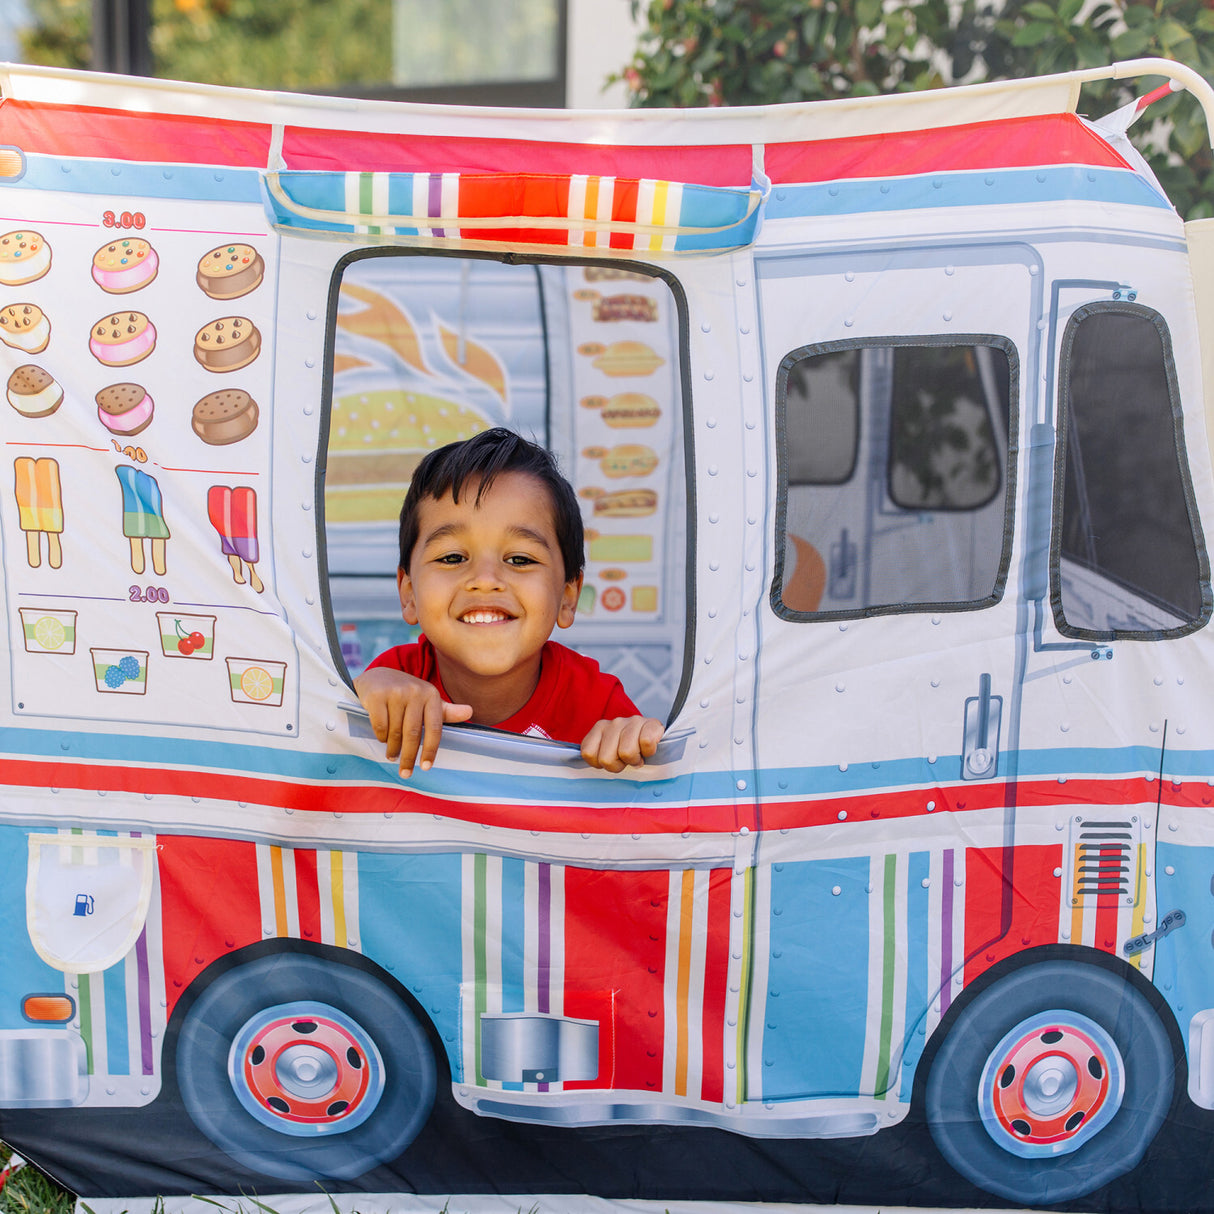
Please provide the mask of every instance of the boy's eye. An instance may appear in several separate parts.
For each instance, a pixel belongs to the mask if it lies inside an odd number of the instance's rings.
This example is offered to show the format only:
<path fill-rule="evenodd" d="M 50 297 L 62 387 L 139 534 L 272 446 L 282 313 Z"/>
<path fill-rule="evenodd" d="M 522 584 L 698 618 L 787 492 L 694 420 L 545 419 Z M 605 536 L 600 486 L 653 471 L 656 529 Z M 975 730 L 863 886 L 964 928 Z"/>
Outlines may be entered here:
<path fill-rule="evenodd" d="M 437 563 L 449 565 L 456 565 L 462 563 L 465 559 L 460 553 L 448 553 L 437 558 Z"/>
<path fill-rule="evenodd" d="M 519 567 L 537 563 L 532 557 L 522 554 L 515 554 L 506 558 L 508 564 Z"/>

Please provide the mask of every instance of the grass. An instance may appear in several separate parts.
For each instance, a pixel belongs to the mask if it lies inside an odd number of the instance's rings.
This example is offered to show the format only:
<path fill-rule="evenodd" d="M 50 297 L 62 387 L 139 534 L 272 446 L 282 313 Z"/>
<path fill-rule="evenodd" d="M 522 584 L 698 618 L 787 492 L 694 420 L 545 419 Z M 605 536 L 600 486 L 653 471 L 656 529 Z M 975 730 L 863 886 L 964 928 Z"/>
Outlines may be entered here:
<path fill-rule="evenodd" d="M 75 1195 L 63 1189 L 33 1165 L 27 1163 L 12 1174 L 0 1192 L 0 1214 L 73 1214 L 76 1201 Z M 6 1144 L 0 1143 L 0 1171 L 7 1167 L 11 1156 L 11 1151 Z"/>

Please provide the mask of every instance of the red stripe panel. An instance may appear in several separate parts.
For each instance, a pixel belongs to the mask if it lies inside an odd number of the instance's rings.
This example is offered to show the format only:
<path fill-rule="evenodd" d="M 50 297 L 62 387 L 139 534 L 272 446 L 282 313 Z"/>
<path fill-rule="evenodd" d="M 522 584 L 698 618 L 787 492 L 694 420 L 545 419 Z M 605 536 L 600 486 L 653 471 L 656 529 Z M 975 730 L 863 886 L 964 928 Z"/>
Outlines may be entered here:
<path fill-rule="evenodd" d="M 317 852 L 309 850 L 296 850 L 295 855 L 295 873 L 299 926 L 302 939 L 317 941 L 321 940 L 320 899 L 318 877 Z"/>
<path fill-rule="evenodd" d="M 1097 893 L 1093 943 L 1096 948 L 1108 952 L 1115 952 L 1117 945 L 1117 923 L 1121 894 L 1117 878 L 1110 877 L 1107 885 L 1102 881 Z M 1119 872 L 1125 857 L 1121 849 L 1113 847 L 1100 849 L 1098 864 L 1108 865 Z"/>
<path fill-rule="evenodd" d="M 967 849 L 965 863 L 965 980 L 967 985 L 995 963 L 1022 950 L 1058 942 L 1061 879 L 1053 874 L 1062 862 L 1062 844 L 1040 846 L 1019 845 L 1014 848 Z M 1001 919 L 1005 895 L 1010 895 L 1010 921 L 1005 925 Z"/>
<path fill-rule="evenodd" d="M 576 1018 L 599 1019 L 600 1074 L 592 1081 L 569 1081 L 566 1088 L 625 1089 L 654 1092 L 661 1089 L 664 1022 L 663 989 L 669 873 L 663 872 L 613 872 L 570 868 L 565 872 L 565 1015 Z M 611 1019 L 602 1022 L 604 996 L 610 996 Z"/>
<path fill-rule="evenodd" d="M 722 186 L 749 186 L 751 179 L 751 150 L 749 145 L 632 147 L 617 145 L 430 136 L 403 133 L 381 134 L 288 127 L 284 134 L 283 157 L 289 168 L 329 171 L 372 171 L 395 172 L 434 171 L 470 173 L 584 174 L 630 178 L 653 178 Z"/>
<path fill-rule="evenodd" d="M 864 136 L 791 144 L 771 144 L 765 148 L 765 168 L 773 183 L 805 183 L 839 179 L 900 176 L 920 173 L 1075 164 L 1129 169 L 1127 161 L 1071 113 L 1000 120 L 924 131 Z"/>
<path fill-rule="evenodd" d="M 15 145 L 27 153 L 157 163 L 202 164 L 263 169 L 268 161 L 271 127 L 257 123 L 221 121 L 212 118 L 141 114 L 93 107 L 49 105 L 7 99 L 0 102 L 0 142 Z"/>
<path fill-rule="evenodd" d="M 725 1011 L 729 955 L 731 869 L 715 869 L 709 875 L 707 942 L 704 982 L 703 1055 L 701 1098 L 707 1101 L 720 1102 L 724 1099 L 723 1061 L 724 1055 Z"/>
<path fill-rule="evenodd" d="M 246 842 L 157 835 L 162 912 L 162 930 L 168 1015 L 193 978 L 213 961 L 263 938 L 254 845 Z"/>

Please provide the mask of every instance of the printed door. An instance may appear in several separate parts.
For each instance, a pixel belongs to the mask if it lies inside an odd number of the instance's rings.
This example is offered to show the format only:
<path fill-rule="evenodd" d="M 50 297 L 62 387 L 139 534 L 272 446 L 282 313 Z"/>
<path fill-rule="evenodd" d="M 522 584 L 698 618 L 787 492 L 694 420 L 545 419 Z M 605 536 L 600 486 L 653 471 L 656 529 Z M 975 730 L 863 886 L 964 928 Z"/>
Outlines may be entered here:
<path fill-rule="evenodd" d="M 765 378 L 772 395 L 770 595 L 758 608 L 763 627 L 755 700 L 765 708 L 756 740 L 761 826 L 755 878 L 756 967 L 752 978 L 746 1096 L 751 1101 L 844 1101 L 841 1126 L 862 1115 L 876 1128 L 892 1105 L 908 1101 L 918 1052 L 960 985 L 965 957 L 1002 933 L 999 882 L 1005 822 L 1008 703 L 1018 622 L 1012 545 L 1021 385 L 1032 382 L 1039 269 L 1026 247 L 989 245 L 847 255 L 771 257 L 758 266 Z"/>

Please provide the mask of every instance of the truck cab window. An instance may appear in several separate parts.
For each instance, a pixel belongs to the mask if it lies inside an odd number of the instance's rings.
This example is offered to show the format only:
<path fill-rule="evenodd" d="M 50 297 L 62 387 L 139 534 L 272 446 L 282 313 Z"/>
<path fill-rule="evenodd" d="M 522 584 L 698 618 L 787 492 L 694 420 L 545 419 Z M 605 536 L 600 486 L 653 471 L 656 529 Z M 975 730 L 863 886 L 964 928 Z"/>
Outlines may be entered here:
<path fill-rule="evenodd" d="M 1160 314 L 1133 304 L 1103 303 L 1081 307 L 1070 320 L 1062 343 L 1059 437 L 1063 498 L 1061 520 L 1055 540 L 1053 609 L 1060 632 L 1096 640 L 1123 636 L 1156 637 L 1180 634 L 1202 624 L 1210 615 L 1209 569 L 1188 471 L 1170 336 Z"/>
<path fill-rule="evenodd" d="M 684 476 L 683 375 L 679 351 L 683 311 L 675 288 L 661 276 L 603 265 L 561 265 L 389 250 L 348 257 L 336 270 L 329 321 L 332 390 L 323 445 L 323 502 L 334 655 L 353 677 L 384 649 L 415 639 L 416 630 L 402 621 L 396 583 L 399 510 L 413 470 L 427 452 L 494 426 L 508 427 L 551 449 L 582 503 L 586 535 L 586 575 L 574 626 L 555 638 L 587 654 L 620 678 L 633 701 L 648 715 L 667 717 L 683 675 L 687 489 Z"/>
<path fill-rule="evenodd" d="M 780 363 L 776 391 L 780 435 L 776 572 L 772 604 L 784 618 L 805 619 L 944 607 L 979 607 L 995 601 L 1001 591 L 1007 565 L 1008 441 L 1016 367 L 1014 347 L 1002 338 L 965 339 L 901 339 L 889 342 L 807 347 L 792 352 Z"/>

